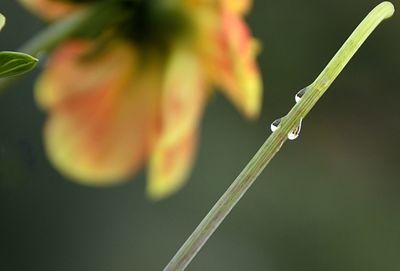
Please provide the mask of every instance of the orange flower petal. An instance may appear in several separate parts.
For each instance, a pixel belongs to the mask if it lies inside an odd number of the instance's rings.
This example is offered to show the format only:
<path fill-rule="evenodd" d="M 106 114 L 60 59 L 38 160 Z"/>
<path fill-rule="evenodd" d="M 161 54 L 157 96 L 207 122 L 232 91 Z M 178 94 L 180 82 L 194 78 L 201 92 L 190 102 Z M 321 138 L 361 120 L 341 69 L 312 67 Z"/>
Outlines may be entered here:
<path fill-rule="evenodd" d="M 222 26 L 217 35 L 217 45 L 212 52 L 211 60 L 209 64 L 210 75 L 216 83 L 232 101 L 247 117 L 252 118 L 257 117 L 261 109 L 262 97 L 262 84 L 256 60 L 257 46 L 247 26 L 239 15 L 224 7 L 221 12 Z"/>
<path fill-rule="evenodd" d="M 152 63 L 138 67 L 138 54 L 133 48 L 126 44 L 116 42 L 95 58 L 83 62 L 80 57 L 87 46 L 77 46 L 82 42 L 71 42 L 55 53 L 55 59 L 50 64 L 39 85 L 38 94 L 54 98 L 44 98 L 50 115 L 45 131 L 45 141 L 48 154 L 52 163 L 66 176 L 85 184 L 96 185 L 105 185 L 121 181 L 139 169 L 148 152 L 151 137 L 156 127 L 159 115 L 157 102 L 159 98 L 158 90 L 160 81 L 158 67 Z"/>
<path fill-rule="evenodd" d="M 67 99 L 90 90 L 93 85 L 95 85 L 98 80 L 103 79 L 108 76 L 108 78 L 115 77 L 114 73 L 109 73 L 109 66 L 100 64 L 107 62 L 111 63 L 117 61 L 112 59 L 118 55 L 109 54 L 105 55 L 101 58 L 85 62 L 84 57 L 93 50 L 93 43 L 83 40 L 70 40 L 61 45 L 52 55 L 47 64 L 48 68 L 44 74 L 42 74 L 36 84 L 36 89 L 35 94 L 37 102 L 43 109 L 49 109 L 56 106 Z M 86 69 L 82 77 L 82 67 L 83 63 Z"/>
<path fill-rule="evenodd" d="M 79 8 L 79 5 L 70 4 L 65 2 L 50 0 L 18 0 L 26 7 L 39 16 L 47 20 L 51 21 L 59 18 L 64 16 L 69 13 L 70 13 Z"/>
<path fill-rule="evenodd" d="M 162 105 L 162 132 L 153 150 L 149 166 L 149 180 L 147 190 L 149 196 L 154 199 L 161 199 L 171 194 L 180 188 L 184 183 L 190 172 L 195 155 L 197 140 L 197 130 L 204 106 L 205 98 L 205 91 L 203 78 L 198 61 L 194 55 L 182 48 L 176 48 L 172 54 L 167 67 L 163 90 Z"/>

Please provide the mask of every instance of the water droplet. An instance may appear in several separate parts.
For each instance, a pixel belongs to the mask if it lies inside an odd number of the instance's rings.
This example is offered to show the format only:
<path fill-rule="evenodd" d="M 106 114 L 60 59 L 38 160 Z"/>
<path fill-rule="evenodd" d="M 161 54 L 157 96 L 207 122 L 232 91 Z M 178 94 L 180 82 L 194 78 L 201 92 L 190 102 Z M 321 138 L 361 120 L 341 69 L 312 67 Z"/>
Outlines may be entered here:
<path fill-rule="evenodd" d="M 272 132 L 274 132 L 278 129 L 280 124 L 281 124 L 282 120 L 282 118 L 280 118 L 278 119 L 273 122 L 272 121 L 271 128 L 270 126 Z"/>
<path fill-rule="evenodd" d="M 300 120 L 300 122 L 288 135 L 288 139 L 290 140 L 294 140 L 298 138 L 300 134 L 302 126 L 302 120 Z"/>
<path fill-rule="evenodd" d="M 307 90 L 307 88 L 304 88 L 298 92 L 295 97 L 295 100 L 297 104 L 302 98 L 306 92 Z"/>

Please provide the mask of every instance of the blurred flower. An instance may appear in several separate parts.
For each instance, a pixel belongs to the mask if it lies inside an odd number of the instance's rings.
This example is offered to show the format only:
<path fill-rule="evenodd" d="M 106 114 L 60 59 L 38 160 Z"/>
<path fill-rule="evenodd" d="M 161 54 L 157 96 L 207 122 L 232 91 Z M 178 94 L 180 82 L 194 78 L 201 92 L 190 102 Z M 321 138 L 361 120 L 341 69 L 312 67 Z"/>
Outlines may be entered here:
<path fill-rule="evenodd" d="M 201 117 L 212 85 L 217 86 L 248 118 L 254 118 L 259 114 L 262 98 L 262 87 L 255 59 L 257 47 L 242 17 L 250 8 L 251 0 L 153 0 L 119 1 L 128 15 L 117 24 L 111 24 L 94 36 L 82 33 L 64 43 L 54 50 L 47 66 L 36 87 L 36 97 L 39 105 L 50 114 L 45 129 L 45 143 L 50 160 L 64 175 L 85 184 L 96 185 L 107 185 L 122 181 L 139 170 L 148 158 L 148 193 L 150 197 L 157 199 L 167 196 L 181 187 L 190 172 L 195 154 Z M 46 19 L 53 20 L 94 1 L 82 1 L 20 0 L 28 7 Z"/>

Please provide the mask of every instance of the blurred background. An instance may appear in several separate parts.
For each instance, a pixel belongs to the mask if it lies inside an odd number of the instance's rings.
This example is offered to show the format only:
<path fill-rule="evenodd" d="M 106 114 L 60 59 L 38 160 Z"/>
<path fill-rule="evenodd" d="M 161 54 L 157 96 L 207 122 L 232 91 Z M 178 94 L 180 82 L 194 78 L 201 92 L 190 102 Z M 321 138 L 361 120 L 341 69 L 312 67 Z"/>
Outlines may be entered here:
<path fill-rule="evenodd" d="M 124 185 L 105 189 L 89 188 L 67 181 L 54 170 L 43 152 L 42 131 L 45 115 L 37 109 L 33 100 L 32 86 L 40 68 L 26 76 L 0 96 L 0 270 L 62 271 L 73 270 L 121 271 L 130 270 L 161 270 L 192 231 L 249 160 L 270 133 L 269 124 L 286 113 L 294 103 L 294 96 L 297 91 L 312 82 L 355 27 L 379 1 L 370 0 L 302 1 L 274 1 L 256 0 L 254 9 L 248 19 L 254 33 L 264 45 L 259 59 L 265 83 L 264 112 L 258 121 L 247 123 L 224 97 L 218 94 L 212 98 L 204 117 L 199 155 L 191 178 L 186 186 L 176 195 L 158 203 L 151 202 L 144 196 L 145 178 L 144 173 Z M 391 20 L 384 22 L 366 43 L 305 121 L 302 135 L 296 142 L 288 142 L 255 184 L 191 264 L 188 270 L 260 270 L 283 271 L 342 270 L 385 271 L 400 270 L 400 107 L 400 4 L 396 1 L 398 12 Z M 20 7 L 16 0 L 1 0 L 0 11 L 8 17 L 8 25 L 0 35 L 0 50 L 13 50 L 46 26 L 41 21 Z"/>

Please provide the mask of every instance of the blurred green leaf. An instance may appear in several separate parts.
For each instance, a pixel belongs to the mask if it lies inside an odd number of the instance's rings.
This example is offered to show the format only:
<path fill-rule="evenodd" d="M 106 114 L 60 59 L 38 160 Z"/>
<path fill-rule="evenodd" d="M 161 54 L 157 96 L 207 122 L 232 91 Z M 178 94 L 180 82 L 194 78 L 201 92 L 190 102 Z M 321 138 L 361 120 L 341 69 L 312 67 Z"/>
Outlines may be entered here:
<path fill-rule="evenodd" d="M 36 65 L 39 60 L 27 54 L 15 52 L 0 52 L 0 78 L 14 76 L 22 74 L 32 70 Z"/>
<path fill-rule="evenodd" d="M 1 30 L 4 26 L 6 21 L 5 17 L 0 13 L 0 32 Z"/>

